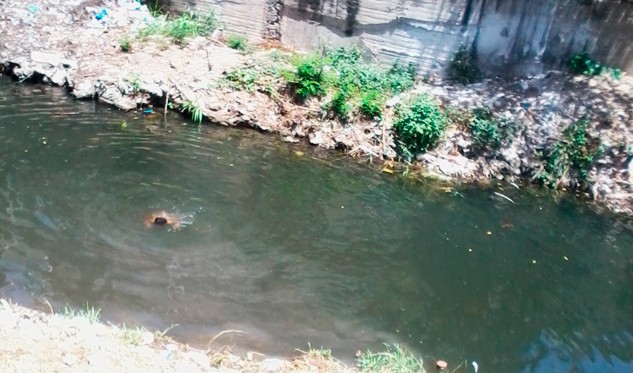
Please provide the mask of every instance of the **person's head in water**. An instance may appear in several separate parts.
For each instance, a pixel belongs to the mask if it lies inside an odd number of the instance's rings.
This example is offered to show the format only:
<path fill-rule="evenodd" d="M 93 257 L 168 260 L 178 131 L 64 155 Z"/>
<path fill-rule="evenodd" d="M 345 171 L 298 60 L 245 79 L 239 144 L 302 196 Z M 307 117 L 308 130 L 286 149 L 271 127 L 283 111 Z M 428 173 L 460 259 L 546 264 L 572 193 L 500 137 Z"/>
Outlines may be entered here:
<path fill-rule="evenodd" d="M 159 225 L 165 225 L 169 222 L 168 221 L 165 217 L 156 217 L 154 220 L 154 224 Z"/>

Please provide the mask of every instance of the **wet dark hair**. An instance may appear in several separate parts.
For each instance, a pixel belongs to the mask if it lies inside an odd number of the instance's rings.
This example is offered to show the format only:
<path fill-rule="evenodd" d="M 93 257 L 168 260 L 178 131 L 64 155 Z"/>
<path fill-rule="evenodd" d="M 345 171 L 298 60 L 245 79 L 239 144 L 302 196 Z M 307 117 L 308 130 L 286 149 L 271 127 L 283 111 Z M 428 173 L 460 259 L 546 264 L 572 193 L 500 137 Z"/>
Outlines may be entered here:
<path fill-rule="evenodd" d="M 156 217 L 154 220 L 154 224 L 159 225 L 164 225 L 168 223 L 167 219 L 164 217 Z"/>

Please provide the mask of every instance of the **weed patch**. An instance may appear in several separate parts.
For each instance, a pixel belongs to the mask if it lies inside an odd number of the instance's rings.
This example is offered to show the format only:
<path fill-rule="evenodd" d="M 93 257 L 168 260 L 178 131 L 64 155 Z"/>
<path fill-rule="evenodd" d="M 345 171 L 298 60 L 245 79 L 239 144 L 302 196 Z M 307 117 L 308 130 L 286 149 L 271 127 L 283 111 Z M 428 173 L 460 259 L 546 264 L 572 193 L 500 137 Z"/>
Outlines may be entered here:
<path fill-rule="evenodd" d="M 400 153 L 407 159 L 412 159 L 416 154 L 424 152 L 435 147 L 443 135 L 448 124 L 448 119 L 446 114 L 440 107 L 437 101 L 429 96 L 425 95 L 418 95 L 407 102 L 400 105 L 396 108 L 396 117 L 394 123 L 394 127 Z"/>
<path fill-rule="evenodd" d="M 226 88 L 236 90 L 242 90 L 252 92 L 259 90 L 265 92 L 274 99 L 279 97 L 278 88 L 281 83 L 281 77 L 277 68 L 273 66 L 255 67 L 257 66 L 247 66 L 234 69 L 228 72 L 219 80 L 218 85 L 221 88 Z"/>
<path fill-rule="evenodd" d="M 238 35 L 229 35 L 227 38 L 227 44 L 230 48 L 244 52 L 248 50 L 248 44 L 247 40 L 244 36 Z"/>
<path fill-rule="evenodd" d="M 310 97 L 328 97 L 324 108 L 344 121 L 357 114 L 365 117 L 380 119 L 384 110 L 384 104 L 388 96 L 400 93 L 411 88 L 416 78 L 417 66 L 411 64 L 404 66 L 397 62 L 388 68 L 374 63 L 365 63 L 360 49 L 354 47 L 350 48 L 327 49 L 320 55 L 314 54 L 297 58 L 292 61 L 295 70 L 286 71 L 282 74 L 297 99 L 304 101 Z"/>
<path fill-rule="evenodd" d="M 590 120 L 585 118 L 573 123 L 563 131 L 561 140 L 557 141 L 549 152 L 544 158 L 543 168 L 537 173 L 536 178 L 544 185 L 554 188 L 558 187 L 562 180 L 567 177 L 570 172 L 574 172 L 582 184 L 585 182 L 598 148 L 592 141 L 587 132 L 587 129 L 590 124 Z"/>
<path fill-rule="evenodd" d="M 357 355 L 357 364 L 362 372 L 394 372 L 409 373 L 424 372 L 423 363 L 422 359 L 416 357 L 396 344 L 391 345 L 385 344 L 386 351 L 374 353 L 368 350 Z"/>
<path fill-rule="evenodd" d="M 603 74 L 607 74 L 616 80 L 621 78 L 622 72 L 620 69 L 611 68 L 602 64 L 595 60 L 586 52 L 582 52 L 572 56 L 568 62 L 568 66 L 571 72 L 576 75 L 597 76 Z"/>
<path fill-rule="evenodd" d="M 477 55 L 474 50 L 466 48 L 463 44 L 454 55 L 449 68 L 449 74 L 452 79 L 461 84 L 470 84 L 482 81 L 483 75 L 478 65 Z"/>
<path fill-rule="evenodd" d="M 487 109 L 476 109 L 473 114 L 474 114 L 468 125 L 468 128 L 471 134 L 474 146 L 477 150 L 489 150 L 493 151 L 499 148 L 505 140 L 509 138 L 511 126 L 509 122 L 502 118 L 495 118 L 493 114 Z"/>
<path fill-rule="evenodd" d="M 119 39 L 119 44 L 121 51 L 126 53 L 130 52 L 131 48 L 131 41 L 128 35 L 122 35 Z"/>
<path fill-rule="evenodd" d="M 71 307 L 67 305 L 60 311 L 60 315 L 67 318 L 82 317 L 88 320 L 92 324 L 100 322 L 101 313 L 101 309 L 96 308 L 92 306 L 90 306 L 86 303 L 83 309 L 76 309 Z"/>

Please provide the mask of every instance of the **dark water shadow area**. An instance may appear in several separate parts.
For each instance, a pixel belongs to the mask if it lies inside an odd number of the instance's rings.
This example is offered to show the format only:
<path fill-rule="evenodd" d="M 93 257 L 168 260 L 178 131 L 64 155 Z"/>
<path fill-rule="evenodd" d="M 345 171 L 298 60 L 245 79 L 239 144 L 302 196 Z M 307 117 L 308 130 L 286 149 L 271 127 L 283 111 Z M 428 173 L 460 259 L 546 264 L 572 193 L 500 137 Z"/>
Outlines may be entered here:
<path fill-rule="evenodd" d="M 289 355 L 308 344 L 333 348 L 335 356 L 351 360 L 357 349 L 379 348 L 382 342 L 399 342 L 428 358 L 443 358 L 456 365 L 461 359 L 476 359 L 482 371 L 565 372 L 633 372 L 633 235 L 628 227 L 609 217 L 601 216 L 572 199 L 557 200 L 537 192 L 505 190 L 516 204 L 492 196 L 491 191 L 467 187 L 454 194 L 378 174 L 375 169 L 304 146 L 283 144 L 273 136 L 225 128 L 185 126 L 179 116 L 170 116 L 167 127 L 160 116 L 129 115 L 92 103 L 73 102 L 59 90 L 0 81 L 0 296 L 38 307 L 46 299 L 58 307 L 67 303 L 78 308 L 87 302 L 103 309 L 104 319 L 161 329 L 178 324 L 170 333 L 187 342 L 204 345 L 221 330 L 236 329 L 247 333 L 219 340 L 270 354 Z M 145 226 L 146 218 L 162 210 L 179 217 L 181 228 Z"/>

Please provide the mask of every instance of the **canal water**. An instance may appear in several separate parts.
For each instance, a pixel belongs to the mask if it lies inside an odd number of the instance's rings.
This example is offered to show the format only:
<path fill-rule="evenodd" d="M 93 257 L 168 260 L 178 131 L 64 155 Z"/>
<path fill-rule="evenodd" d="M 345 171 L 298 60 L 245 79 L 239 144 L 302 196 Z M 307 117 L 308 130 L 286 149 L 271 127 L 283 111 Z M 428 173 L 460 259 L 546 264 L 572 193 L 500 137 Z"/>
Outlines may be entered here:
<path fill-rule="evenodd" d="M 228 344 L 280 356 L 290 356 L 308 344 L 332 348 L 335 356 L 351 362 L 356 350 L 380 349 L 382 342 L 404 345 L 430 362 L 444 358 L 454 367 L 465 360 L 478 362 L 481 371 L 534 372 L 633 372 L 633 234 L 626 224 L 612 217 L 597 214 L 580 201 L 512 187 L 443 189 L 382 174 L 374 167 L 302 145 L 283 144 L 274 136 L 213 126 L 194 126 L 177 115 L 127 114 L 90 102 L 74 102 L 60 89 L 0 81 L 0 295 L 37 308 L 49 301 L 54 307 L 91 305 L 101 308 L 105 320 L 162 329 L 175 325 L 169 333 L 184 341 L 205 347 L 218 332 L 229 330 L 210 345 Z M 148 219 L 163 211 L 179 221 L 180 227 L 147 225 Z M 514 204 L 493 194 L 497 190 L 514 200 Z"/>

